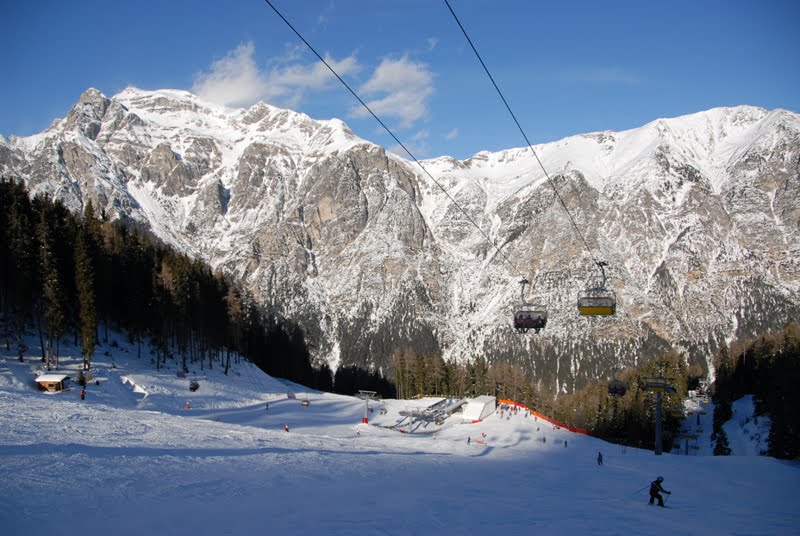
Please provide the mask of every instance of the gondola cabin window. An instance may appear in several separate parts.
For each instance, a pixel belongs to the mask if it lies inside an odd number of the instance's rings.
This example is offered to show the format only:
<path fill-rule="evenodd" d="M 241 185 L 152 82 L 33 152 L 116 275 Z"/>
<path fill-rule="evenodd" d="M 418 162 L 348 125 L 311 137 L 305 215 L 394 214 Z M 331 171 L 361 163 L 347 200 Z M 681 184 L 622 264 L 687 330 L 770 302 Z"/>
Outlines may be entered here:
<path fill-rule="evenodd" d="M 607 316 L 614 315 L 616 311 L 616 302 L 614 296 L 597 296 L 585 295 L 578 298 L 578 306 L 580 315 L 585 316 Z"/>

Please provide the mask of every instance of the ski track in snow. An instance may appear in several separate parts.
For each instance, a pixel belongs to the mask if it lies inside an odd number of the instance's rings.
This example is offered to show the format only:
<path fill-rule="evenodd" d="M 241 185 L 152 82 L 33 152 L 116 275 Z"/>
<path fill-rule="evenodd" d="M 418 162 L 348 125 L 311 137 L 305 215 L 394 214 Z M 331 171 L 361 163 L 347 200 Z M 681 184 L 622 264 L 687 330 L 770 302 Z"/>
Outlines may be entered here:
<path fill-rule="evenodd" d="M 429 406 L 439 399 L 373 401 L 369 425 L 360 424 L 365 402 L 356 398 L 318 392 L 270 377 L 246 363 L 235 364 L 227 377 L 217 365 L 209 371 L 192 364 L 185 378 L 178 377 L 174 361 L 160 371 L 153 370 L 148 356 L 137 359 L 132 349 L 96 359 L 87 392 L 86 401 L 81 401 L 78 388 L 55 394 L 38 393 L 31 384 L 37 359 L 21 364 L 7 352 L 0 359 L 0 522 L 3 535 L 32 535 L 56 526 L 58 534 L 173 535 L 222 534 L 387 534 L 391 535 L 500 533 L 507 534 L 798 534 L 800 519 L 792 493 L 800 475 L 798 464 L 754 456 L 655 455 L 649 451 L 621 447 L 569 432 L 519 414 L 510 418 L 494 414 L 477 424 L 454 424 L 435 434 L 407 435 L 387 428 L 402 419 L 401 411 Z M 658 474 L 664 475 L 669 509 L 648 508 L 646 485 Z M 80 362 L 80 351 L 67 349 L 60 370 L 75 375 Z M 190 378 L 200 382 L 197 392 L 187 390 Z M 600 468 L 594 460 L 602 450 L 605 464 Z M 486 446 L 474 442 L 486 433 Z M 743 416 L 748 410 L 746 400 L 740 404 Z"/>

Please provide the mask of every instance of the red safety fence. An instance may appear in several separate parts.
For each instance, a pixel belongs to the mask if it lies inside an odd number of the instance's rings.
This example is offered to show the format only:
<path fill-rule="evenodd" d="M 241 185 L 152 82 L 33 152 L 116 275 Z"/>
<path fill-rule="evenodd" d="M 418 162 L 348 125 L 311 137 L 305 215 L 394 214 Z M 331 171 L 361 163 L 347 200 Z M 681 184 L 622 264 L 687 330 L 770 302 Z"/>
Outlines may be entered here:
<path fill-rule="evenodd" d="M 572 432 L 587 435 L 592 435 L 589 431 L 561 423 L 550 418 L 534 410 L 529 409 L 524 405 L 510 400 L 498 399 L 498 404 L 513 406 L 527 411 L 532 415 L 549 423 Z"/>

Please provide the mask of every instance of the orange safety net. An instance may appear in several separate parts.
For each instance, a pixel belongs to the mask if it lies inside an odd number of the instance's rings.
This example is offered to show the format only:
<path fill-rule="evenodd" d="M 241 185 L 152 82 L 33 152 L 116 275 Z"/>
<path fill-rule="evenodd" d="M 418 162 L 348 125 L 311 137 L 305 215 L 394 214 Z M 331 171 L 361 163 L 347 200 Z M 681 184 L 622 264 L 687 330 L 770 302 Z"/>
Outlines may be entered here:
<path fill-rule="evenodd" d="M 515 406 L 520 409 L 528 411 L 532 415 L 549 423 L 572 432 L 587 435 L 592 435 L 589 431 L 571 426 L 557 421 L 525 406 L 525 405 L 510 400 L 498 399 L 498 403 L 511 406 Z"/>

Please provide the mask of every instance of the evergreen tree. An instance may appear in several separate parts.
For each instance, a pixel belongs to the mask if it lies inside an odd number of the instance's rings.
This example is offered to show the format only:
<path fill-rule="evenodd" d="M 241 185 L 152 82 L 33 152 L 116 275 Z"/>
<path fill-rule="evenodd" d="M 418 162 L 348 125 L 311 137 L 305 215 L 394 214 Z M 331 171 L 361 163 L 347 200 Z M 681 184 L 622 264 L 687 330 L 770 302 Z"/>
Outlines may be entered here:
<path fill-rule="evenodd" d="M 56 349 L 58 339 L 64 334 L 66 327 L 66 312 L 64 290 L 55 247 L 52 225 L 48 217 L 50 210 L 46 204 L 40 214 L 40 218 L 36 230 L 39 246 L 39 262 L 42 279 L 42 291 L 46 338 L 44 353 L 44 357 L 48 371 L 53 366 L 57 366 L 57 358 Z"/>
<path fill-rule="evenodd" d="M 75 261 L 75 272 L 79 317 L 79 329 L 84 371 L 90 368 L 95 346 L 97 329 L 97 317 L 95 291 L 95 278 L 93 246 L 85 218 L 85 220 L 79 231 L 76 244 Z M 91 211 L 91 203 L 87 207 L 87 212 Z M 93 219 L 90 213 L 87 218 Z"/>
<path fill-rule="evenodd" d="M 30 320 L 33 310 L 35 281 L 38 273 L 35 240 L 33 230 L 35 221 L 30 201 L 23 187 L 15 183 L 4 183 L 2 184 L 8 189 L 8 193 L 4 198 L 10 205 L 8 212 L 7 226 L 4 226 L 5 244 L 6 242 L 9 262 L 2 262 L 9 278 L 4 286 L 6 290 L 4 303 L 8 303 L 17 346 L 18 358 L 21 362 L 26 349 L 24 342 L 25 326 Z"/>
<path fill-rule="evenodd" d="M 720 429 L 715 435 L 714 441 L 715 445 L 713 450 L 714 456 L 726 456 L 731 454 L 731 450 L 729 446 L 727 435 L 724 429 Z"/>

